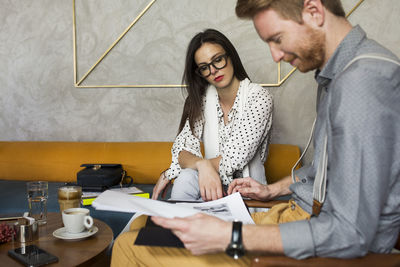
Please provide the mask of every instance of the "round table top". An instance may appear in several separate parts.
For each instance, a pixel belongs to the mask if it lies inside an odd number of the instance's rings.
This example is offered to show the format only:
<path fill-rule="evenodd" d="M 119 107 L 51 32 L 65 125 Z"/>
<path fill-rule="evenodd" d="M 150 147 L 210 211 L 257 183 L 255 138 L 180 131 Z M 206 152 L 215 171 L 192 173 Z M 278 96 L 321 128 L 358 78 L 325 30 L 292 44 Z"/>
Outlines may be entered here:
<path fill-rule="evenodd" d="M 75 266 L 92 261 L 96 257 L 105 252 L 112 242 L 113 240 L 113 233 L 110 227 L 106 224 L 98 219 L 94 219 L 94 224 L 98 229 L 97 233 L 85 239 L 77 241 L 67 241 L 53 237 L 53 232 L 59 228 L 63 227 L 61 215 L 60 213 L 48 213 L 47 224 L 39 226 L 39 239 L 35 241 L 25 243 L 25 245 L 29 245 L 33 244 L 46 251 L 58 257 L 59 261 L 51 266 Z M 11 242 L 0 244 L 0 261 L 2 266 L 12 266 L 16 264 L 16 261 L 7 254 L 9 250 L 21 247 L 23 244 L 12 240 Z"/>

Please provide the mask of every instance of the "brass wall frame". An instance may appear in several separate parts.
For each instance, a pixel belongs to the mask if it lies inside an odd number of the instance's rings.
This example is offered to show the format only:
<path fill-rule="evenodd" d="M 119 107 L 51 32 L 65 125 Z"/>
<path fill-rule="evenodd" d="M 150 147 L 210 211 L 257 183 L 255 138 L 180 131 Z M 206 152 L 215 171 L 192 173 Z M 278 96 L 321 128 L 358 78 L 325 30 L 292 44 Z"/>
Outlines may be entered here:
<path fill-rule="evenodd" d="M 74 86 L 77 88 L 173 88 L 186 87 L 186 85 L 178 84 L 164 84 L 142 85 L 80 85 L 90 74 L 96 67 L 109 53 L 136 23 L 151 7 L 157 0 L 151 0 L 148 4 L 132 22 L 116 40 L 112 44 L 103 54 L 97 61 L 86 73 L 78 82 L 77 71 L 77 53 L 76 30 L 76 15 L 75 0 L 72 0 L 73 20 L 73 53 L 74 75 Z M 277 82 L 272 84 L 260 84 L 261 86 L 268 87 L 280 87 L 297 69 L 296 67 L 292 68 L 288 74 L 282 79 L 281 76 L 281 61 L 277 65 L 277 74 L 278 72 Z M 359 2 L 346 14 L 346 18 L 350 16 L 365 0 L 359 0 Z"/>

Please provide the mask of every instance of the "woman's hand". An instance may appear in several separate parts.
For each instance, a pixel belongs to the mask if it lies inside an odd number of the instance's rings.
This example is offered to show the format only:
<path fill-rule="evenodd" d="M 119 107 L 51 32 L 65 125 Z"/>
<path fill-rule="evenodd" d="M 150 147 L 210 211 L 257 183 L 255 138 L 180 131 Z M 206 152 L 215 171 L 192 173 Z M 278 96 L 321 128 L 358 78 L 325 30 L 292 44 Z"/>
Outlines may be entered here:
<path fill-rule="evenodd" d="M 174 234 L 183 242 L 186 249 L 190 250 L 193 255 L 197 255 L 220 252 L 224 251 L 228 245 L 230 241 L 232 229 L 232 223 L 224 221 L 215 217 L 200 213 L 184 218 L 175 218 L 171 219 L 159 217 L 152 217 L 153 222 L 165 228 L 171 229 Z"/>
<path fill-rule="evenodd" d="M 199 174 L 199 187 L 201 196 L 204 201 L 216 200 L 223 197 L 223 193 L 222 186 L 219 174 L 213 166 L 211 161 L 206 159 L 201 160 L 196 162 L 196 166 Z"/>
<path fill-rule="evenodd" d="M 246 197 L 257 200 L 263 200 L 263 201 L 271 199 L 273 196 L 271 191 L 268 185 L 264 185 L 260 183 L 249 177 L 245 178 L 238 178 L 233 180 L 228 189 L 228 194 L 232 194 L 233 193 L 238 192 L 244 197 Z"/>
<path fill-rule="evenodd" d="M 153 187 L 152 199 L 153 199 L 157 200 L 160 193 L 162 194 L 162 198 L 165 198 L 165 196 L 167 192 L 167 190 L 170 184 L 170 180 L 165 176 L 165 172 L 162 172 L 160 176 L 154 188 Z"/>

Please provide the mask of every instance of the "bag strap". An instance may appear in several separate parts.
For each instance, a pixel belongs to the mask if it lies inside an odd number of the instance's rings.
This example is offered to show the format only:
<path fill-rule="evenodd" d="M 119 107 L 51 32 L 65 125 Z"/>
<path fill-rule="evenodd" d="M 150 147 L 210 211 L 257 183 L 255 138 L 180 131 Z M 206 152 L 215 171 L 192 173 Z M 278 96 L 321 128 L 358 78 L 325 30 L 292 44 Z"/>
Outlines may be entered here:
<path fill-rule="evenodd" d="M 291 170 L 291 175 L 293 183 L 295 183 L 297 182 L 295 178 L 294 171 L 299 164 L 301 162 L 309 147 L 313 138 L 315 125 L 316 121 L 316 118 L 315 118 L 312 125 L 309 138 L 307 142 L 307 144 L 304 150 L 299 158 L 294 165 Z"/>
<path fill-rule="evenodd" d="M 361 59 L 375 59 L 390 62 L 396 65 L 400 66 L 400 62 L 399 62 L 384 55 L 380 54 L 376 54 L 370 53 L 372 54 L 365 54 L 358 56 L 353 59 L 345 66 L 341 72 L 341 73 L 343 72 L 351 65 L 356 61 L 360 60 Z"/>
<path fill-rule="evenodd" d="M 328 143 L 327 133 L 325 133 L 322 154 L 319 161 L 313 188 L 313 206 L 312 211 L 314 216 L 318 216 L 321 210 L 323 204 L 325 200 L 326 192 L 327 168 L 328 159 L 327 148 L 327 141 Z M 349 62 L 343 69 L 341 73 L 343 72 L 355 62 L 361 59 L 375 59 L 384 61 L 396 64 L 396 65 L 400 66 L 400 63 L 397 61 L 380 54 L 365 54 L 356 57 Z"/>
<path fill-rule="evenodd" d="M 327 165 L 328 161 L 327 146 L 328 140 L 327 133 L 325 133 L 321 156 L 317 166 L 317 170 L 313 186 L 313 200 L 312 215 L 317 216 L 319 215 L 326 196 Z M 397 61 L 380 54 L 364 54 L 354 58 L 345 66 L 341 72 L 343 72 L 355 62 L 361 59 L 374 59 L 386 61 L 400 66 L 400 63 Z M 306 153 L 313 138 L 315 128 L 316 118 L 313 123 L 310 135 L 306 146 L 298 161 L 296 162 L 291 171 L 293 183 L 297 182 L 296 181 L 294 174 L 295 169 L 301 161 Z"/>

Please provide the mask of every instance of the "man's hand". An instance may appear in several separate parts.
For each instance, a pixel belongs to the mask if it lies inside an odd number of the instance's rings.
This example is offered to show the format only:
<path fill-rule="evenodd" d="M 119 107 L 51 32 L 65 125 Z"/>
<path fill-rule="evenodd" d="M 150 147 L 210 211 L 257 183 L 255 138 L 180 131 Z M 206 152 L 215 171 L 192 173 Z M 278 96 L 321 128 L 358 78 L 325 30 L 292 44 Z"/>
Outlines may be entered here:
<path fill-rule="evenodd" d="M 153 187 L 152 199 L 153 199 L 157 200 L 160 193 L 162 193 L 162 198 L 165 198 L 165 196 L 167 192 L 167 190 L 170 184 L 170 180 L 165 176 L 165 172 L 163 172 L 160 176 L 154 188 Z"/>
<path fill-rule="evenodd" d="M 267 185 L 260 184 L 260 183 L 249 177 L 245 178 L 238 178 L 233 180 L 228 189 L 228 195 L 233 193 L 238 192 L 244 197 L 248 197 L 252 199 L 264 201 L 270 200 L 279 196 L 288 195 L 292 193 L 289 187 L 292 183 L 292 177 L 288 176 L 283 178 L 277 182 Z"/>
<path fill-rule="evenodd" d="M 201 196 L 204 201 L 216 200 L 223 197 L 223 192 L 220 177 L 218 173 L 213 166 L 211 160 L 204 159 L 197 162 L 196 165 L 199 175 L 199 187 Z"/>
<path fill-rule="evenodd" d="M 233 193 L 238 192 L 244 197 L 246 197 L 257 200 L 263 200 L 263 201 L 271 199 L 272 195 L 272 193 L 268 186 L 269 185 L 264 185 L 260 183 L 249 177 L 245 178 L 238 178 L 233 180 L 228 189 L 228 194 L 232 194 Z"/>
<path fill-rule="evenodd" d="M 184 218 L 175 218 L 171 219 L 159 217 L 152 217 L 153 222 L 165 228 L 171 229 L 174 234 L 184 243 L 185 248 L 189 250 L 194 255 L 223 252 L 230 242 L 232 229 L 232 223 L 224 221 L 215 217 L 200 213 Z"/>

